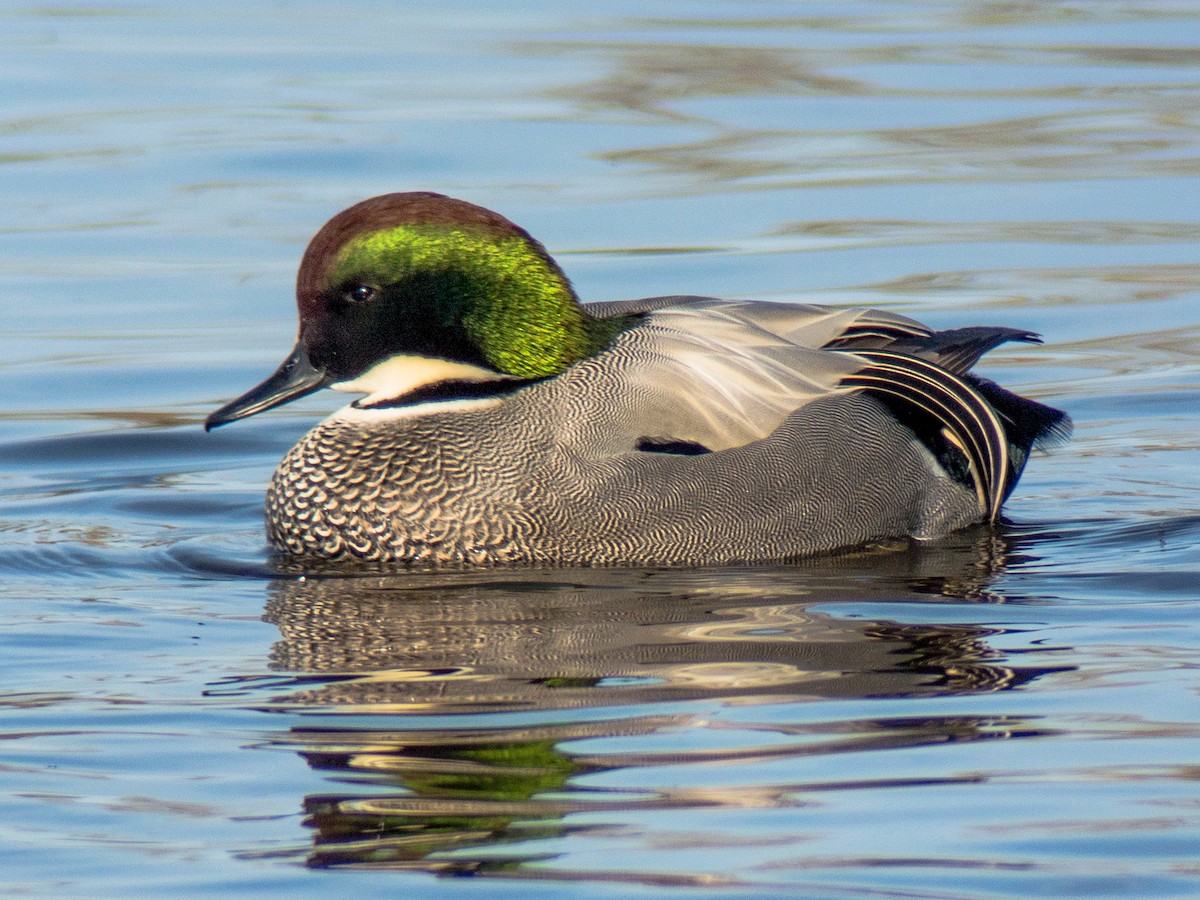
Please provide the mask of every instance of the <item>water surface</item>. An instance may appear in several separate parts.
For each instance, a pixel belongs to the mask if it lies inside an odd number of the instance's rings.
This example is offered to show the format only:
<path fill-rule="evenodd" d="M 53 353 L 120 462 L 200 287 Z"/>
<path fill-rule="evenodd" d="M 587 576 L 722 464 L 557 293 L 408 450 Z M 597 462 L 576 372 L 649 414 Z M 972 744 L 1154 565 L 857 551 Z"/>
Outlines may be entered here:
<path fill-rule="evenodd" d="M 325 896 L 332 892 L 437 895 L 736 896 L 1185 896 L 1200 893 L 1200 277 L 1197 205 L 1200 143 L 1200 9 L 1193 3 L 667 2 L 569 4 L 253 3 L 144 3 L 15 6 L 0 13 L 0 291 L 6 315 L 0 441 L 0 890 L 63 896 Z M 278 457 L 339 399 L 327 393 L 205 436 L 203 415 L 265 377 L 292 345 L 294 270 L 307 237 L 333 212 L 372 193 L 436 189 L 500 210 L 547 243 L 587 300 L 674 293 L 886 306 L 943 327 L 983 323 L 1037 329 L 1048 343 L 991 353 L 983 373 L 1073 414 L 1073 443 L 1031 463 L 998 531 L 972 530 L 930 547 L 893 548 L 780 568 L 336 574 L 273 562 L 262 543 L 261 494 Z"/>

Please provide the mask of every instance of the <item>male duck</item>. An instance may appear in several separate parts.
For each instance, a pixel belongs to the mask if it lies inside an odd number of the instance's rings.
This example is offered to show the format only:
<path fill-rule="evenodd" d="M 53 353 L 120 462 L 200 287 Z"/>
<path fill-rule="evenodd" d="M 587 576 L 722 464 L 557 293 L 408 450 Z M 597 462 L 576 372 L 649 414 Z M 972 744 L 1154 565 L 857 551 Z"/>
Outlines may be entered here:
<path fill-rule="evenodd" d="M 298 271 L 299 338 L 292 353 L 268 380 L 207 417 L 208 430 L 324 388 L 366 394 L 316 426 L 283 458 L 266 493 L 267 531 L 273 546 L 295 556 L 461 564 L 713 564 L 787 559 L 892 537 L 936 538 L 971 523 L 995 520 L 1034 446 L 1068 433 L 1066 414 L 1018 396 L 967 372 L 983 353 L 1006 341 L 1038 341 L 1030 332 L 988 326 L 936 332 L 910 319 L 882 311 L 675 296 L 582 306 L 559 266 L 530 234 L 492 211 L 434 193 L 394 193 L 363 201 L 334 216 L 310 242 Z"/>

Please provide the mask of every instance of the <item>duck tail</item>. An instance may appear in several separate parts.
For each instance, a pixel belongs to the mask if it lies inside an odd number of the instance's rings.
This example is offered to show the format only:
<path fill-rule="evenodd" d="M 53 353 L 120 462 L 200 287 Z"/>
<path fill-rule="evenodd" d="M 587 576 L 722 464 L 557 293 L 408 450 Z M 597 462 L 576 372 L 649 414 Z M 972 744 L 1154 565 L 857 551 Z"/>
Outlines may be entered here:
<path fill-rule="evenodd" d="M 1073 424 L 1069 415 L 1065 412 L 1014 393 L 988 379 L 975 375 L 965 377 L 992 408 L 1003 426 L 1009 448 L 1009 463 L 1011 471 L 1009 492 L 1023 470 L 1032 449 L 1048 450 L 1061 445 L 1069 440 L 1073 431 Z"/>
<path fill-rule="evenodd" d="M 854 351 L 867 364 L 840 382 L 842 386 L 856 388 L 878 400 L 932 452 L 950 476 L 976 489 L 982 515 L 989 521 L 996 521 L 1001 507 L 1018 480 L 1033 446 L 1046 446 L 1066 439 L 1070 432 L 1070 421 L 1065 413 L 1020 396 L 976 375 L 953 373 L 933 361 L 890 349 Z"/>

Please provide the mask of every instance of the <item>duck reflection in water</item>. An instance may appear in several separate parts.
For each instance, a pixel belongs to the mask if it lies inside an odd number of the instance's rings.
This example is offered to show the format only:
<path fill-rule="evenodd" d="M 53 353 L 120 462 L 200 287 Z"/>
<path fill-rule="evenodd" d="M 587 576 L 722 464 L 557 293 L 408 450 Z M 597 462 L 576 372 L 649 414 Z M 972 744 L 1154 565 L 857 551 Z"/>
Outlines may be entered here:
<path fill-rule="evenodd" d="M 804 779 L 801 757 L 1037 734 L 1028 722 L 993 716 L 842 718 L 828 707 L 814 720 L 811 701 L 959 695 L 1012 689 L 1059 667 L 1011 666 L 987 642 L 1003 628 L 936 622 L 946 603 L 1002 601 L 989 587 L 1010 549 L 991 529 L 965 533 L 953 543 L 809 562 L 788 568 L 717 570 L 490 572 L 323 577 L 318 574 L 275 582 L 266 615 L 281 631 L 270 666 L 287 677 L 253 687 L 276 692 L 269 705 L 296 711 L 381 716 L 378 727 L 301 727 L 277 738 L 338 784 L 355 783 L 355 790 L 306 797 L 304 804 L 316 836 L 306 859 L 313 866 L 351 864 L 463 874 L 513 873 L 542 855 L 517 845 L 572 833 L 572 814 L 722 806 L 795 805 L 795 794 L 819 788 Z M 796 758 L 796 782 L 763 788 L 652 789 L 618 796 L 572 783 L 583 775 L 618 769 Z M 756 735 L 748 746 L 664 753 L 637 750 L 649 738 L 702 728 Z M 703 721 L 678 704 L 695 700 L 771 707 L 761 723 L 730 725 L 707 713 Z M 396 716 L 444 716 L 457 713 L 504 715 L 494 727 L 396 728 Z M 876 616 L 879 604 L 926 604 L 931 622 L 899 622 Z M 620 738 L 628 749 L 596 754 L 567 744 L 587 738 Z M 609 706 L 613 716 L 539 716 L 539 712 Z M 871 603 L 871 618 L 839 614 L 840 606 Z"/>

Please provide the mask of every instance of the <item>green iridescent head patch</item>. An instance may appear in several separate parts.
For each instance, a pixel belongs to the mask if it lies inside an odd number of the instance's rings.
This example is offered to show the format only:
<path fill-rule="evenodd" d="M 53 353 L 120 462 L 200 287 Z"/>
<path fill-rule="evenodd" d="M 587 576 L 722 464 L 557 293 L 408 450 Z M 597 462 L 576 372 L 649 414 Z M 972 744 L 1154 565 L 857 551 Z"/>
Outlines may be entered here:
<path fill-rule="evenodd" d="M 501 372 L 521 378 L 546 377 L 597 351 L 607 339 L 600 340 L 593 322 L 581 309 L 567 279 L 539 245 L 519 233 L 444 225 L 405 224 L 353 236 L 336 251 L 328 270 L 328 289 L 336 290 L 359 283 L 382 289 L 396 285 L 402 303 L 405 283 L 425 285 L 420 303 L 413 302 L 413 315 L 434 316 L 440 328 L 457 324 L 489 365 Z"/>

